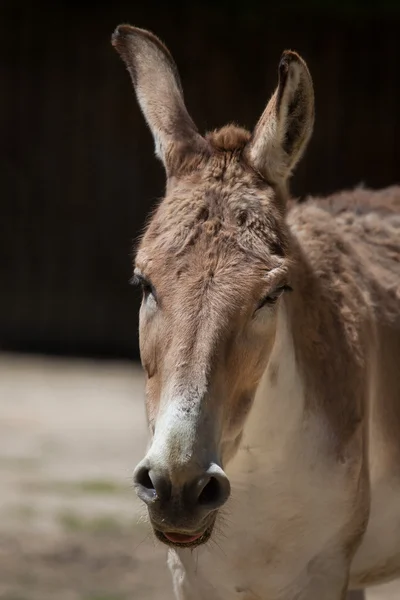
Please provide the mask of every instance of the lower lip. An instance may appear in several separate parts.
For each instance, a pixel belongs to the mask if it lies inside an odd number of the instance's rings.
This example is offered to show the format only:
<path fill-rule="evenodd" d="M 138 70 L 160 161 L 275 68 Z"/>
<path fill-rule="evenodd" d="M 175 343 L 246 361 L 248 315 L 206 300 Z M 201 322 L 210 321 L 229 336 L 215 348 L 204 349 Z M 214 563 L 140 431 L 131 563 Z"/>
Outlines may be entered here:
<path fill-rule="evenodd" d="M 203 534 L 203 533 L 192 536 L 175 533 L 168 533 L 164 532 L 163 534 L 170 542 L 175 543 L 179 543 L 184 544 L 191 543 L 201 538 Z"/>

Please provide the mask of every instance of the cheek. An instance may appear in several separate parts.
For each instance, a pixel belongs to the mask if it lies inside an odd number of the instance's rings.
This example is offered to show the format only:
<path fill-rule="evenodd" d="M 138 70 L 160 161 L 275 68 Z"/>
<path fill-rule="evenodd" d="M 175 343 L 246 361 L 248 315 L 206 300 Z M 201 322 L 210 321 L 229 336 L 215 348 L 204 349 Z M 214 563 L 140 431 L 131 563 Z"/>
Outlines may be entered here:
<path fill-rule="evenodd" d="M 230 417 L 229 422 L 229 430 L 232 432 L 237 432 L 242 429 L 245 421 L 251 409 L 253 402 L 255 390 L 249 392 L 245 392 L 236 396 L 230 411 L 229 412 Z"/>
<path fill-rule="evenodd" d="M 168 352 L 169 345 L 168 341 L 170 338 L 168 324 L 159 314 L 146 310 L 142 305 L 140 313 L 139 326 L 139 338 L 141 362 L 146 375 L 146 409 L 148 421 L 151 429 L 154 430 L 155 425 L 158 415 L 163 383 L 167 378 L 165 367 L 166 367 L 166 356 Z"/>
<path fill-rule="evenodd" d="M 149 379 L 153 378 L 157 372 L 157 366 L 158 360 L 157 351 L 159 347 L 158 338 L 159 340 L 158 328 L 141 314 L 139 322 L 139 342 L 141 363 Z"/>
<path fill-rule="evenodd" d="M 159 346 L 157 342 L 157 335 L 153 328 L 146 323 L 141 318 L 139 330 L 139 339 L 141 363 L 146 375 L 146 411 L 149 424 L 153 431 L 154 425 L 157 417 L 160 397 L 160 382 L 157 349 Z"/>
<path fill-rule="evenodd" d="M 244 385 L 246 390 L 257 386 L 267 365 L 275 341 L 276 329 L 276 319 L 272 318 L 261 326 L 257 324 L 247 330 L 236 344 L 235 371 L 239 387 Z"/>
<path fill-rule="evenodd" d="M 155 424 L 157 417 L 159 408 L 161 388 L 159 381 L 157 377 L 150 378 L 152 379 L 147 379 L 146 386 L 146 406 L 147 418 L 152 431 L 154 431 Z"/>
<path fill-rule="evenodd" d="M 235 343 L 225 375 L 225 384 L 228 389 L 227 398 L 231 398 L 226 413 L 226 421 L 230 437 L 241 431 L 251 409 L 257 388 L 268 362 L 275 340 L 276 320 L 271 318 L 261 328 L 258 323 L 256 328 L 250 327 Z"/>

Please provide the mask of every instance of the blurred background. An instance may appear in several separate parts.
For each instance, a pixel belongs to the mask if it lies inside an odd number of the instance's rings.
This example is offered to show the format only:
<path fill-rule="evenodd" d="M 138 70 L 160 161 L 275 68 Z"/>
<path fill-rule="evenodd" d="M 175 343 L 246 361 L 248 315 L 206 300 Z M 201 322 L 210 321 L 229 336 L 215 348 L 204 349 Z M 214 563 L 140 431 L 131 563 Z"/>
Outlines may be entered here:
<path fill-rule="evenodd" d="M 134 245 L 152 207 L 163 194 L 164 173 L 154 156 L 153 143 L 135 99 L 128 74 L 109 42 L 114 26 L 125 21 L 152 30 L 167 43 L 179 67 L 188 109 L 202 132 L 233 121 L 250 128 L 255 124 L 275 86 L 280 55 L 285 47 L 299 51 L 309 64 L 316 92 L 316 127 L 309 149 L 292 182 L 293 195 L 324 194 L 361 184 L 374 188 L 399 183 L 400 93 L 400 1 L 300 0 L 289 2 L 220 0 L 171 2 L 139 1 L 22 2 L 2 0 L 0 4 L 0 515 L 0 599 L 5 600 L 121 600 L 133 598 L 170 599 L 170 584 L 163 565 L 163 553 L 149 535 L 131 491 L 130 474 L 147 440 L 142 404 L 143 384 L 138 362 L 137 317 L 140 295 L 129 286 Z M 400 592 L 388 589 L 370 598 L 399 598 Z"/>

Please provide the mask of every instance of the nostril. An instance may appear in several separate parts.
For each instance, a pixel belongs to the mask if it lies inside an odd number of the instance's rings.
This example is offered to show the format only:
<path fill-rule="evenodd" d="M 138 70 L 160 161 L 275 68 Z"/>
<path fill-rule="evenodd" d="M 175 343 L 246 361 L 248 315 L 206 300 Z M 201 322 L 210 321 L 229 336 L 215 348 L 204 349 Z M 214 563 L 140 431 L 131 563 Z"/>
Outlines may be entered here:
<path fill-rule="evenodd" d="M 171 483 L 168 475 L 164 472 L 160 470 L 156 470 L 154 466 L 150 465 L 146 460 L 136 468 L 133 477 L 133 481 L 136 492 L 140 499 L 149 504 L 158 501 L 164 501 L 168 500 L 171 494 Z"/>
<path fill-rule="evenodd" d="M 230 485 L 229 480 L 223 470 L 215 464 L 207 470 L 208 480 L 202 488 L 198 496 L 198 504 L 203 507 L 211 510 L 219 508 L 228 500 L 230 493 Z"/>
<path fill-rule="evenodd" d="M 149 470 L 145 467 L 141 467 L 135 475 L 134 478 L 134 483 L 142 486 L 148 490 L 155 490 L 154 486 L 149 474 Z"/>
<path fill-rule="evenodd" d="M 198 498 L 198 502 L 202 505 L 206 505 L 214 503 L 219 498 L 220 492 L 220 487 L 217 479 L 212 476 L 201 492 Z"/>
<path fill-rule="evenodd" d="M 133 480 L 136 492 L 139 498 L 147 504 L 153 502 L 157 497 L 157 493 L 150 474 L 150 470 L 147 466 L 144 465 L 137 467 L 134 473 Z"/>

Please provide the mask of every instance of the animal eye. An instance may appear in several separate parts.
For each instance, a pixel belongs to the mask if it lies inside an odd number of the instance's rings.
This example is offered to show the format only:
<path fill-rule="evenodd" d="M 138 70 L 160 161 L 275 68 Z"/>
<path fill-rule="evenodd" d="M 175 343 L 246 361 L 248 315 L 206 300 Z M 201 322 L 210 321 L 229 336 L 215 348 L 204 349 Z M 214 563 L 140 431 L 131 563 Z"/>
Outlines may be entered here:
<path fill-rule="evenodd" d="M 140 286 L 142 290 L 144 299 L 146 299 L 151 295 L 156 299 L 155 291 L 150 281 L 142 275 L 140 274 L 135 274 L 133 278 L 132 278 L 130 282 L 131 284 L 136 286 Z"/>
<path fill-rule="evenodd" d="M 287 285 L 284 285 L 277 288 L 271 293 L 264 297 L 258 305 L 256 310 L 258 310 L 267 305 L 272 306 L 274 305 L 282 294 L 283 292 L 288 291 L 292 291 L 291 287 Z"/>
<path fill-rule="evenodd" d="M 270 306 L 274 305 L 277 301 L 280 295 L 279 291 L 275 291 L 275 292 L 263 298 L 259 304 L 258 303 L 257 310 L 258 310 L 267 305 L 271 305 Z"/>
<path fill-rule="evenodd" d="M 153 293 L 153 291 L 152 287 L 150 283 L 146 281 L 142 281 L 141 284 L 143 295 L 146 297 Z"/>

